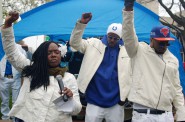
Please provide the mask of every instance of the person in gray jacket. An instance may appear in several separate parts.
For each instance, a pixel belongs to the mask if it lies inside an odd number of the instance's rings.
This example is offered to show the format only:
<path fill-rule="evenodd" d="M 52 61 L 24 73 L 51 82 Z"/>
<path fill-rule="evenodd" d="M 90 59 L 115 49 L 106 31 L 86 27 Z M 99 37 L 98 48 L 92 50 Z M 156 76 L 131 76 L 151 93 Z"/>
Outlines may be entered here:
<path fill-rule="evenodd" d="M 123 41 L 121 40 L 122 26 L 120 23 L 113 23 L 108 26 L 107 33 L 101 40 L 96 38 L 82 39 L 82 35 L 85 28 L 87 24 L 92 18 L 92 13 L 84 13 L 81 18 L 77 23 L 71 35 L 69 44 L 75 49 L 79 51 L 84 54 L 84 57 L 81 66 L 79 74 L 77 80 L 79 87 L 80 91 L 86 95 L 86 99 L 87 103 L 85 119 L 86 122 L 102 122 L 103 118 L 108 122 L 123 122 L 124 118 L 124 109 L 122 105 L 126 98 L 129 91 L 129 77 L 127 73 L 129 72 L 129 58 L 127 54 L 123 45 Z"/>
<path fill-rule="evenodd" d="M 12 23 L 19 18 L 19 14 L 16 12 L 11 12 L 6 18 L 5 23 L 1 30 L 2 36 L 3 47 L 9 61 L 18 71 L 22 72 L 22 76 L 24 77 L 24 81 L 17 99 L 8 115 L 16 117 L 16 122 L 23 122 L 21 121 L 30 122 L 72 122 L 72 115 L 75 115 L 79 113 L 82 107 L 79 98 L 78 88 L 76 80 L 74 76 L 66 71 L 66 68 L 60 67 L 60 63 L 66 52 L 60 45 L 52 41 L 47 41 L 42 43 L 32 55 L 32 60 L 27 59 L 24 55 L 20 53 L 16 46 L 15 41 L 12 25 Z M 64 85 L 64 89 L 61 91 L 58 84 L 58 80 L 55 78 L 60 74 L 62 78 Z M 64 102 L 60 95 L 64 94 L 68 97 L 68 101 Z M 61 103 L 59 107 L 58 102 Z M 66 104 L 68 105 L 66 108 Z"/>
<path fill-rule="evenodd" d="M 172 106 L 176 107 L 176 121 L 185 121 L 185 110 L 184 99 L 182 91 L 182 88 L 180 84 L 179 75 L 179 63 L 177 59 L 167 48 L 169 44 L 169 41 L 173 41 L 174 39 L 170 37 L 170 29 L 167 27 L 162 25 L 153 27 L 151 31 L 150 38 L 150 43 L 149 45 L 143 42 L 139 42 L 135 32 L 133 19 L 134 17 L 133 5 L 135 0 L 125 0 L 125 7 L 123 11 L 123 27 L 122 36 L 124 40 L 126 50 L 128 54 L 131 59 L 131 64 L 132 70 L 131 74 L 132 82 L 130 91 L 128 97 L 129 101 L 133 102 L 133 113 L 132 122 L 174 122 L 174 118 L 172 112 Z"/>

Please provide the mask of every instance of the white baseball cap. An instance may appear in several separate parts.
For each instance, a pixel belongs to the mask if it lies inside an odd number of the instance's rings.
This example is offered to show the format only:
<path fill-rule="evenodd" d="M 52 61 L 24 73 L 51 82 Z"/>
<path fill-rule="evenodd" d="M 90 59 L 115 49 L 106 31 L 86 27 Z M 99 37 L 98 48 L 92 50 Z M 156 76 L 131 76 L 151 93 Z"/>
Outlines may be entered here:
<path fill-rule="evenodd" d="M 110 24 L 107 30 L 107 34 L 110 33 L 114 33 L 117 34 L 121 39 L 122 29 L 122 24 L 120 23 L 113 23 L 111 24 Z"/>

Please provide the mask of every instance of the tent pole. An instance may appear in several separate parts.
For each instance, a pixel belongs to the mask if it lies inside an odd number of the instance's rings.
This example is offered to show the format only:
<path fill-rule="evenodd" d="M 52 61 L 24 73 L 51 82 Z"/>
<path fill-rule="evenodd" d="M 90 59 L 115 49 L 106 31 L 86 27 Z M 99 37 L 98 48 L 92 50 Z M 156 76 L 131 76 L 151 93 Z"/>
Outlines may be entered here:
<path fill-rule="evenodd" d="M 3 21 L 2 14 L 3 14 L 2 9 L 2 0 L 0 0 L 0 25 L 4 24 L 3 23 Z"/>

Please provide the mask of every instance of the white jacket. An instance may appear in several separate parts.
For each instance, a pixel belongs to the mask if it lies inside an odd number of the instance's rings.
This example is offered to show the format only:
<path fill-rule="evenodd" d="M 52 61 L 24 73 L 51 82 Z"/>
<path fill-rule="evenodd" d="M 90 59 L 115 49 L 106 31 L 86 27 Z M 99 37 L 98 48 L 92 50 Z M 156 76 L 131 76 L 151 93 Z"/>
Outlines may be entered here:
<path fill-rule="evenodd" d="M 185 122 L 185 110 L 184 99 L 182 91 L 182 88 L 180 84 L 179 75 L 179 70 L 178 72 L 179 64 L 177 58 L 168 50 L 162 55 L 163 59 L 161 59 L 149 45 L 143 42 L 139 43 L 135 32 L 133 20 L 133 11 L 123 11 L 124 16 L 123 20 L 123 32 L 122 36 L 124 40 L 126 49 L 128 54 L 131 59 L 132 69 L 132 85 L 128 98 L 130 101 L 152 108 L 168 111 L 172 111 L 172 102 L 175 107 L 177 111 L 176 113 L 177 119 L 177 121 L 184 120 Z"/>
<path fill-rule="evenodd" d="M 3 81 L 4 78 L 6 67 L 7 58 L 6 55 L 4 55 L 0 62 L 0 79 L 2 79 Z M 19 79 L 20 81 L 21 73 L 17 71 L 13 66 L 12 68 L 12 72 L 13 78 L 16 79 L 14 80 Z M 17 44 L 17 48 L 18 48 L 20 52 L 26 56 L 26 52 L 23 50 L 21 46 Z"/>
<path fill-rule="evenodd" d="M 92 38 L 85 40 L 82 39 L 82 35 L 86 26 L 86 24 L 83 24 L 79 22 L 77 22 L 75 27 L 71 35 L 70 42 L 71 47 L 72 47 L 77 50 L 84 54 L 84 57 L 81 66 L 79 74 L 77 80 L 79 87 L 80 91 L 83 93 L 85 92 L 87 87 L 90 82 L 96 71 L 100 65 L 103 59 L 105 51 L 106 46 L 102 43 L 102 41 L 96 38 Z M 129 58 L 124 47 L 125 46 L 120 46 L 120 50 L 118 58 L 118 77 L 120 93 L 120 97 L 121 101 L 125 101 L 126 98 L 128 94 L 130 88 L 129 83 L 130 83 L 129 80 L 130 76 L 128 75 L 129 73 L 130 72 L 128 67 L 130 66 L 129 62 Z"/>
<path fill-rule="evenodd" d="M 46 90 L 44 90 L 43 86 L 35 90 L 30 92 L 30 78 L 24 78 L 24 82 L 21 88 L 20 93 L 14 105 L 9 114 L 10 116 L 14 116 L 19 118 L 25 121 L 26 122 L 72 122 L 71 114 L 76 114 L 80 112 L 82 106 L 81 105 L 79 98 L 77 83 L 75 77 L 71 74 L 66 72 L 63 78 L 64 86 L 68 87 L 73 93 L 74 107 L 72 113 L 65 113 L 57 111 L 57 109 L 53 102 L 56 98 L 60 97 L 59 91 L 60 91 L 57 80 L 52 76 L 50 76 L 50 84 L 47 88 L 47 92 Z M 14 67 L 20 71 L 26 66 L 30 64 L 30 60 L 28 60 L 25 56 L 20 53 L 15 45 L 14 36 L 12 27 L 10 28 L 2 29 L 2 36 L 3 46 L 8 59 Z"/>

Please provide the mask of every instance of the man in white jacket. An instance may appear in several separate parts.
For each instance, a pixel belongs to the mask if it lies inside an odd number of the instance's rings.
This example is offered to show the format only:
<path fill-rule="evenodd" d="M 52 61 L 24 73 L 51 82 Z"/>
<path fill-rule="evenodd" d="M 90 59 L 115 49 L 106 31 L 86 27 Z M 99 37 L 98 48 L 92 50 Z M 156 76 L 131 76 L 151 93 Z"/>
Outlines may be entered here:
<path fill-rule="evenodd" d="M 133 113 L 132 122 L 174 122 L 172 111 L 172 104 L 176 109 L 176 121 L 185 121 L 185 110 L 184 99 L 181 86 L 180 84 L 178 67 L 179 69 L 179 63 L 177 59 L 167 48 L 169 41 L 175 40 L 170 37 L 170 31 L 168 27 L 164 26 L 158 26 L 153 28 L 150 35 L 151 39 L 150 45 L 143 42 L 139 42 L 135 32 L 133 19 L 134 17 L 133 5 L 135 0 L 125 0 L 125 8 L 123 11 L 123 31 L 122 36 L 125 43 L 125 47 L 130 58 L 131 58 L 132 70 L 131 74 L 132 82 L 131 89 L 129 94 L 128 99 L 133 102 Z"/>
<path fill-rule="evenodd" d="M 84 54 L 84 56 L 81 67 L 78 77 L 77 81 L 81 92 L 86 94 L 86 98 L 87 104 L 85 120 L 87 122 L 102 122 L 103 118 L 108 122 L 123 122 L 124 119 L 123 102 L 126 98 L 129 91 L 129 75 L 127 74 L 129 71 L 129 58 L 126 52 L 121 39 L 122 25 L 118 23 L 114 23 L 110 25 L 107 30 L 107 33 L 101 40 L 96 38 L 90 38 L 86 40 L 83 40 L 82 37 L 83 32 L 87 24 L 91 20 L 92 14 L 90 13 L 84 13 L 81 18 L 77 23 L 71 35 L 70 42 L 70 46 Z"/>

